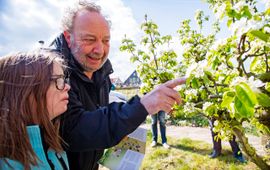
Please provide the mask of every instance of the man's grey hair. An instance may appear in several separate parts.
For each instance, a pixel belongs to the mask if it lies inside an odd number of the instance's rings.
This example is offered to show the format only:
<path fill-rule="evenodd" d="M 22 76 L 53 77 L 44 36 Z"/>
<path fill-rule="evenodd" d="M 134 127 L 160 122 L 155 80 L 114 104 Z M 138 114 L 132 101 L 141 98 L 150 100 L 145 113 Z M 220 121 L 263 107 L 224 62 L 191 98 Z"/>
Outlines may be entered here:
<path fill-rule="evenodd" d="M 109 26 L 111 25 L 111 23 L 101 12 L 101 7 L 93 2 L 90 2 L 86 0 L 76 0 L 76 2 L 66 8 L 63 14 L 62 21 L 61 20 L 62 29 L 63 31 L 67 31 L 71 33 L 73 29 L 74 20 L 78 12 L 82 10 L 86 10 L 92 12 L 96 12 L 102 15 L 106 20 L 107 21 Z"/>

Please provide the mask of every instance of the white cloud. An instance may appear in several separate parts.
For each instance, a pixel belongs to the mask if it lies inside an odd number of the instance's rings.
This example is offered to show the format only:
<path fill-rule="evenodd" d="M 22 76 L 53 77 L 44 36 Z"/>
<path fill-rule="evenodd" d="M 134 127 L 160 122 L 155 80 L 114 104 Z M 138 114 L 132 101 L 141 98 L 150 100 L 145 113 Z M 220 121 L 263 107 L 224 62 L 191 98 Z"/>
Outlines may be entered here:
<path fill-rule="evenodd" d="M 7 54 L 13 51 L 25 51 L 36 47 L 39 40 L 44 40 L 47 46 L 59 32 L 61 15 L 65 5 L 75 1 L 73 0 L 46 0 L 42 1 L 30 0 L 25 1 L 21 0 L 13 0 L 11 1 L 7 1 L 8 9 L 7 11 L 0 11 L 0 25 L 1 23 L 0 32 L 0 48 L 1 46 L 0 56 Z M 139 26 L 133 16 L 131 9 L 125 6 L 121 0 L 96 0 L 97 3 L 101 5 L 103 13 L 108 16 L 112 22 L 111 37 L 112 35 L 111 44 L 111 49 L 109 58 L 111 59 L 115 71 L 114 76 L 118 76 L 123 80 L 129 76 L 135 68 L 134 64 L 130 64 L 129 57 L 123 53 L 120 53 L 118 48 L 125 33 L 134 40 L 138 36 L 139 30 Z"/>
<path fill-rule="evenodd" d="M 112 63 L 114 69 L 114 73 L 111 77 L 120 77 L 123 82 L 135 69 L 135 65 L 131 63 L 130 62 L 130 58 L 128 54 L 120 52 L 119 49 L 120 43 L 121 45 L 121 40 L 123 39 L 125 34 L 129 37 L 135 40 L 138 36 L 140 31 L 139 29 L 139 25 L 134 18 L 132 12 L 130 8 L 125 6 L 121 0 L 99 0 L 97 3 L 101 6 L 104 14 L 110 19 L 112 23 L 111 34 L 111 49 L 109 57 Z"/>
<path fill-rule="evenodd" d="M 113 41 L 121 41 L 124 36 L 125 33 L 129 36 L 133 37 L 137 35 L 139 31 L 139 25 L 135 20 L 132 13 L 131 9 L 125 6 L 121 0 L 99 0 L 98 3 L 102 6 L 102 10 L 104 10 L 104 14 L 109 17 L 109 18 L 112 22 L 112 33 L 111 31 Z"/>
<path fill-rule="evenodd" d="M 55 7 L 45 1 L 39 2 L 41 1 L 28 0 L 30 1 L 14 0 L 11 1 L 7 1 L 5 5 L 9 6 L 6 11 L 1 11 L 2 21 L 0 31 L 1 40 L 0 41 L 0 45 L 4 47 L 0 54 L 1 55 L 15 51 L 25 51 L 35 47 L 36 43 L 40 40 L 46 41 L 52 32 L 57 32 L 59 27 L 58 26 L 58 20 L 61 14 L 53 11 L 57 11 Z"/>

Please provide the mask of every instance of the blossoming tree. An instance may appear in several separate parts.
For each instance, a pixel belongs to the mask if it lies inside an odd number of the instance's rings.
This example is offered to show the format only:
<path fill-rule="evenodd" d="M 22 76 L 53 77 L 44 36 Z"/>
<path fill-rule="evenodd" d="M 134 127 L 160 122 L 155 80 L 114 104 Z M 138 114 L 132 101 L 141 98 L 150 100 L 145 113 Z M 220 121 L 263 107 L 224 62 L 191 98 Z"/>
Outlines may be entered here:
<path fill-rule="evenodd" d="M 122 44 L 120 48 L 121 51 L 125 51 L 131 54 L 131 62 L 135 62 L 139 63 L 137 70 L 139 74 L 143 84 L 141 88 L 141 93 L 146 93 L 152 90 L 155 85 L 162 83 L 174 78 L 176 72 L 179 72 L 180 67 L 178 67 L 177 58 L 177 54 L 171 49 L 170 45 L 172 38 L 170 35 L 161 36 L 158 30 L 158 26 L 153 22 L 148 20 L 147 15 L 145 15 L 145 22 L 141 26 L 141 30 L 142 28 L 144 34 L 140 42 L 143 46 L 138 47 L 134 42 L 126 37 L 122 40 Z"/>
<path fill-rule="evenodd" d="M 268 169 L 270 168 L 266 161 L 269 157 L 264 159 L 256 153 L 256 150 L 249 144 L 244 130 L 243 125 L 248 124 L 252 124 L 256 126 L 259 131 L 265 134 L 270 134 L 270 87 L 269 81 L 270 79 L 269 57 L 270 59 L 270 2 L 266 1 L 264 10 L 260 11 L 256 5 L 258 4 L 253 0 L 207 0 L 219 20 L 225 18 L 231 33 L 226 39 L 215 39 L 218 28 L 212 34 L 205 36 L 201 34 L 200 30 L 192 30 L 188 20 L 183 21 L 178 31 L 182 44 L 185 48 L 183 56 L 183 63 L 187 68 L 186 74 L 188 78 L 187 87 L 182 92 L 185 96 L 186 102 L 184 108 L 186 112 L 193 112 L 203 113 L 208 117 L 214 117 L 219 121 L 216 121 L 214 130 L 219 132 L 219 138 L 230 138 L 232 134 L 236 135 L 243 151 L 250 157 L 250 159 L 262 169 Z M 199 11 L 196 16 L 197 22 L 201 29 L 205 20 L 203 12 Z"/>
<path fill-rule="evenodd" d="M 183 109 L 186 114 L 203 114 L 208 117 L 215 117 L 216 119 L 214 130 L 218 132 L 218 137 L 228 139 L 235 135 L 242 149 L 259 168 L 264 169 L 270 169 L 268 156 L 263 157 L 257 154 L 256 150 L 250 145 L 244 131 L 245 124 L 252 124 L 262 133 L 266 135 L 270 135 L 270 29 L 270 1 L 266 0 L 263 5 L 258 6 L 258 3 L 254 0 L 205 0 L 216 15 L 219 20 L 226 20 L 228 27 L 231 31 L 225 39 L 217 39 L 216 36 L 220 29 L 218 23 L 213 24 L 214 27 L 213 32 L 207 35 L 202 34 L 203 25 L 208 19 L 202 11 L 197 11 L 195 18 L 200 29 L 192 29 L 190 25 L 190 20 L 182 20 L 178 33 L 182 45 L 184 50 L 181 62 L 181 68 L 176 63 L 176 55 L 171 49 L 159 57 L 155 55 L 159 49 L 156 44 L 170 43 L 171 36 L 160 37 L 155 24 L 146 21 L 142 26 L 147 37 L 142 37 L 142 44 L 148 47 L 148 52 L 142 48 L 137 51 L 135 43 L 131 40 L 124 38 L 121 50 L 132 53 L 132 60 L 141 63 L 137 69 L 144 83 L 144 89 L 150 90 L 155 85 L 183 73 L 184 69 L 188 78 L 186 85 L 178 90 L 184 99 L 184 106 L 175 108 L 180 110 Z M 158 67 L 157 61 L 168 62 L 173 63 L 160 68 Z M 162 81 L 152 81 L 157 79 Z"/>

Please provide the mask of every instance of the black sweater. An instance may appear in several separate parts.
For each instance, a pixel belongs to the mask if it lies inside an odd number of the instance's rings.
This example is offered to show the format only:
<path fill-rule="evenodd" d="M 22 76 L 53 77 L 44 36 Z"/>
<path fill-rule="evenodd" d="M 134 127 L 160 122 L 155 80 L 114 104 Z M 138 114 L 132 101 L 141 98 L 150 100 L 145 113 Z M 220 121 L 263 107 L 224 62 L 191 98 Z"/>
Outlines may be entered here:
<path fill-rule="evenodd" d="M 83 70 L 70 52 L 64 37 L 62 33 L 52 44 L 55 48 L 63 54 L 71 70 L 70 79 L 71 90 L 69 92 L 69 100 L 68 109 L 65 113 L 61 115 L 61 136 L 68 145 L 66 149 L 71 170 L 85 170 L 98 169 L 97 161 L 100 159 L 103 153 L 103 149 L 111 147 L 119 143 L 123 137 L 134 131 L 146 118 L 148 114 L 145 108 L 140 102 L 140 98 L 137 96 L 134 97 L 126 103 L 115 103 L 109 104 L 109 93 L 111 86 L 109 75 L 113 72 L 111 64 L 109 60 L 107 60 L 103 67 L 93 74 L 93 80 L 90 80 L 83 72 Z"/>

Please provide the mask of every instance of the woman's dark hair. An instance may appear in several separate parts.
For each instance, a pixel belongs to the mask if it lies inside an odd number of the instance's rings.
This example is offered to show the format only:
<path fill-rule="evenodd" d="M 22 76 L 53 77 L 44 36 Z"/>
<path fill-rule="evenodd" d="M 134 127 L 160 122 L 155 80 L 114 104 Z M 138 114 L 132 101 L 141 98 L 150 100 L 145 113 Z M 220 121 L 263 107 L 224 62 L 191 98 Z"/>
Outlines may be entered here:
<path fill-rule="evenodd" d="M 39 125 L 42 130 L 45 144 L 57 152 L 63 151 L 61 144 L 61 139 L 58 133 L 60 121 L 57 118 L 52 121 L 50 120 L 46 101 L 46 93 L 50 85 L 53 72 L 53 64 L 56 62 L 64 66 L 64 61 L 59 53 L 50 50 L 46 50 L 44 49 L 33 52 L 25 53 L 19 53 L 2 57 L 0 57 L 0 135 L 0 158 L 6 158 L 18 161 L 22 163 L 26 169 L 30 169 L 30 165 L 37 165 L 38 160 L 33 150 L 28 137 L 26 126 L 35 124 Z"/>

